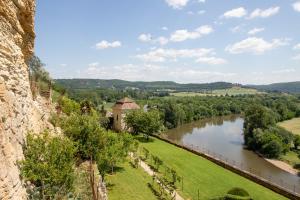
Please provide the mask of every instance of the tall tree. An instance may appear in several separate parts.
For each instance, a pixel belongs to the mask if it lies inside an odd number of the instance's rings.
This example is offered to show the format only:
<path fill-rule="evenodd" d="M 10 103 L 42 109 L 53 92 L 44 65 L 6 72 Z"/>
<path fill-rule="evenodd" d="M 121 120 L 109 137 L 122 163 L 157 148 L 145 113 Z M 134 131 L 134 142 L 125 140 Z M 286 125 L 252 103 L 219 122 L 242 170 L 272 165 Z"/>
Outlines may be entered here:
<path fill-rule="evenodd" d="M 27 64 L 29 68 L 29 73 L 31 80 L 36 81 L 36 82 L 41 81 L 48 82 L 48 83 L 52 82 L 52 78 L 51 80 L 49 73 L 45 70 L 44 66 L 46 65 L 40 60 L 40 58 L 35 55 L 34 55 L 28 60 Z"/>
<path fill-rule="evenodd" d="M 125 121 L 128 128 L 131 128 L 134 133 L 137 134 L 139 133 L 144 134 L 147 139 L 149 138 L 149 135 L 159 131 L 162 126 L 162 122 L 160 117 L 160 113 L 156 110 L 152 110 L 148 112 L 144 112 L 143 110 L 136 110 L 129 112 L 126 114 Z"/>

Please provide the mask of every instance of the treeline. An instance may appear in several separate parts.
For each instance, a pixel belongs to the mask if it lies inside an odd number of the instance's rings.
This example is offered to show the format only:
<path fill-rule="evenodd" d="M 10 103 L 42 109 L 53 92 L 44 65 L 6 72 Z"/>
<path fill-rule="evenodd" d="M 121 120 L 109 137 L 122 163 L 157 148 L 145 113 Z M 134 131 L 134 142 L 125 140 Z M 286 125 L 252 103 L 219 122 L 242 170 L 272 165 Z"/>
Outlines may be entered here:
<path fill-rule="evenodd" d="M 78 102 L 85 100 L 87 100 L 91 102 L 96 106 L 102 105 L 105 102 L 115 102 L 120 99 L 126 97 L 130 97 L 134 99 L 148 99 L 152 97 L 159 97 L 166 96 L 170 95 L 166 92 L 152 92 L 140 90 L 128 89 L 124 90 L 110 89 L 102 89 L 98 88 L 100 89 L 67 89 L 66 91 L 71 99 L 72 99 Z"/>
<path fill-rule="evenodd" d="M 231 83 L 225 82 L 203 83 L 182 84 L 170 81 L 157 81 L 149 82 L 137 81 L 133 82 L 129 81 L 114 79 L 109 80 L 99 79 L 56 79 L 56 83 L 60 84 L 64 87 L 68 89 L 72 88 L 73 89 L 95 89 L 99 88 L 104 89 L 115 89 L 119 90 L 130 89 L 136 89 L 150 91 L 166 91 L 170 90 L 183 91 L 198 91 L 207 90 L 226 89 L 230 88 L 236 85 Z"/>
<path fill-rule="evenodd" d="M 269 158 L 277 158 L 291 150 L 293 148 L 297 151 L 299 144 L 300 140 L 299 136 L 294 135 L 282 128 L 281 128 L 275 124 L 281 121 L 290 119 L 294 117 L 300 117 L 299 99 L 291 96 L 284 96 L 277 99 L 272 98 L 268 98 L 264 100 L 261 104 L 256 103 L 249 106 L 245 112 L 244 133 L 245 144 L 251 149 L 260 153 Z"/>
<path fill-rule="evenodd" d="M 233 114 L 241 114 L 245 112 L 250 105 L 257 104 L 264 106 L 272 110 L 275 121 L 281 121 L 295 117 L 300 115 L 299 101 L 300 100 L 293 96 L 286 96 L 273 94 L 271 95 L 268 94 L 264 95 L 252 95 L 230 96 L 217 97 L 215 96 L 198 97 L 162 98 L 157 98 L 149 100 L 144 100 L 140 101 L 141 104 L 148 105 L 148 109 L 158 109 L 161 113 L 161 117 L 166 128 L 174 128 L 180 125 L 201 119 L 217 116 L 221 116 Z"/>
<path fill-rule="evenodd" d="M 299 94 L 300 92 L 300 81 L 295 82 L 279 83 L 277 83 L 266 85 L 252 85 L 248 87 L 259 89 L 258 90 L 270 91 L 275 92 L 279 92 L 292 93 Z"/>

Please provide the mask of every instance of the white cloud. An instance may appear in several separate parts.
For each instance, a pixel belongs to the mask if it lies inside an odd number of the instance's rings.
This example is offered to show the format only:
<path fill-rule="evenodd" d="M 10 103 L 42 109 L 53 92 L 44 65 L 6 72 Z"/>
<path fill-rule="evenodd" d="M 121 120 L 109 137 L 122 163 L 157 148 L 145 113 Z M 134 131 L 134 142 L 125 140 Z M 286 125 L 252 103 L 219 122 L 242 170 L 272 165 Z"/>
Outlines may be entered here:
<path fill-rule="evenodd" d="M 120 79 L 134 81 L 162 81 L 169 80 L 178 82 L 191 83 L 207 82 L 222 81 L 230 81 L 238 74 L 231 72 L 211 71 L 201 70 L 196 67 L 186 66 L 166 66 L 147 64 L 138 65 L 130 64 L 122 64 L 124 65 L 108 66 L 100 66 L 92 68 L 88 68 L 78 73 L 79 78 L 91 78 L 114 79 Z"/>
<path fill-rule="evenodd" d="M 138 41 L 139 40 L 143 42 L 148 42 L 152 40 L 152 38 L 151 34 L 142 34 L 138 37 Z"/>
<path fill-rule="evenodd" d="M 201 57 L 196 60 L 196 62 L 200 63 L 204 63 L 214 65 L 226 64 L 228 62 L 224 59 L 222 58 L 218 58 L 213 56 L 211 57 Z"/>
<path fill-rule="evenodd" d="M 159 43 L 161 45 L 166 45 L 169 41 L 167 38 L 163 37 L 158 37 L 155 41 Z"/>
<path fill-rule="evenodd" d="M 206 13 L 206 10 L 200 10 L 196 13 L 199 15 L 202 15 Z"/>
<path fill-rule="evenodd" d="M 212 27 L 208 25 L 203 25 L 205 26 L 202 26 L 193 31 L 189 31 L 185 29 L 177 30 L 173 33 L 172 33 L 170 37 L 170 41 L 177 42 L 181 42 L 190 39 L 196 39 L 201 37 L 205 35 L 207 35 L 213 32 L 213 28 Z"/>
<path fill-rule="evenodd" d="M 169 28 L 165 26 L 161 28 L 162 30 L 167 31 L 168 29 Z"/>
<path fill-rule="evenodd" d="M 246 15 L 247 15 L 247 10 L 245 8 L 241 7 L 237 8 L 236 8 L 228 11 L 223 14 L 223 17 L 228 18 L 240 18 Z"/>
<path fill-rule="evenodd" d="M 276 6 L 278 7 L 273 7 L 263 10 L 258 8 L 256 9 L 250 14 L 249 19 L 257 18 L 258 17 L 265 18 L 270 17 L 277 14 L 279 12 L 280 8 L 281 7 Z"/>
<path fill-rule="evenodd" d="M 294 60 L 300 60 L 300 54 L 297 55 L 291 58 Z"/>
<path fill-rule="evenodd" d="M 189 1 L 190 0 L 165 0 L 167 4 L 171 7 L 175 9 L 181 9 L 186 6 Z"/>
<path fill-rule="evenodd" d="M 205 3 L 207 1 L 205 0 L 198 0 L 199 3 Z"/>
<path fill-rule="evenodd" d="M 66 64 L 60 64 L 61 67 L 66 67 L 68 65 Z"/>
<path fill-rule="evenodd" d="M 165 45 L 170 41 L 167 38 L 163 37 L 153 38 L 151 34 L 142 34 L 138 37 L 138 41 L 139 40 L 142 42 L 149 42 L 153 44 L 157 44 L 157 43 L 161 45 Z"/>
<path fill-rule="evenodd" d="M 99 63 L 98 62 L 95 62 L 91 63 L 87 66 L 91 67 L 95 67 L 99 65 Z"/>
<path fill-rule="evenodd" d="M 109 42 L 105 40 L 102 41 L 96 44 L 96 49 L 101 49 L 114 48 L 121 47 L 122 45 L 120 41 L 117 41 Z"/>
<path fill-rule="evenodd" d="M 177 61 L 178 59 L 191 58 L 195 59 L 195 62 L 215 65 L 220 64 L 225 64 L 226 60 L 224 59 L 215 57 L 215 51 L 212 49 L 198 48 L 200 49 L 166 49 L 158 48 L 160 49 L 153 50 L 147 53 L 143 54 L 136 55 L 137 58 L 142 60 L 146 62 L 158 62 L 173 61 Z"/>
<path fill-rule="evenodd" d="M 300 43 L 296 45 L 295 45 L 293 49 L 296 50 L 300 50 Z"/>
<path fill-rule="evenodd" d="M 251 30 L 247 33 L 250 35 L 254 35 L 265 30 L 264 28 L 255 28 Z"/>
<path fill-rule="evenodd" d="M 300 1 L 296 2 L 292 5 L 295 11 L 300 12 Z"/>
<path fill-rule="evenodd" d="M 250 37 L 246 39 L 231 45 L 228 45 L 225 50 L 229 52 L 230 53 L 235 54 L 246 53 L 261 54 L 265 53 L 267 51 L 272 50 L 280 46 L 283 46 L 288 44 L 287 41 L 289 40 L 285 39 L 273 39 L 273 40 L 269 42 L 264 40 L 265 39 L 254 37 Z"/>
<path fill-rule="evenodd" d="M 295 69 L 291 68 L 292 69 L 287 69 L 275 70 L 270 73 L 277 74 L 282 74 L 291 73 L 297 71 Z"/>

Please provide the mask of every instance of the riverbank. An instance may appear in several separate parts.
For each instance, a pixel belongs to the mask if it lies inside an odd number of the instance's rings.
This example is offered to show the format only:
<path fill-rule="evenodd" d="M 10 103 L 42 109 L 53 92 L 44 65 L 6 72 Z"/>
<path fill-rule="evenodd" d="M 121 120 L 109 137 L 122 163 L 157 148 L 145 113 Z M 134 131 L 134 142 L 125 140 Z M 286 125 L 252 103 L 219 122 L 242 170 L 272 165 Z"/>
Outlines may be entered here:
<path fill-rule="evenodd" d="M 274 159 L 270 159 L 264 158 L 266 161 L 283 170 L 294 175 L 298 175 L 298 170 L 293 168 L 294 167 L 289 164 L 283 161 L 278 160 Z"/>

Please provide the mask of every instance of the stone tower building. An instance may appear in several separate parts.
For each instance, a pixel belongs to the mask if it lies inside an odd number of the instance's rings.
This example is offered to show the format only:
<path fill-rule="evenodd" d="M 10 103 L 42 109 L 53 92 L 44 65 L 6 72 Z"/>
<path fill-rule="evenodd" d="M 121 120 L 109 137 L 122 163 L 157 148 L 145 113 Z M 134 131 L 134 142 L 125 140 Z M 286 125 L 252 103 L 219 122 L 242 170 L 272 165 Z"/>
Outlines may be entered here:
<path fill-rule="evenodd" d="M 122 99 L 117 101 L 116 103 L 113 107 L 113 129 L 117 131 L 122 131 L 126 130 L 126 125 L 124 119 L 126 115 L 126 112 L 130 110 L 140 109 L 140 107 L 131 99 L 126 97 Z"/>

